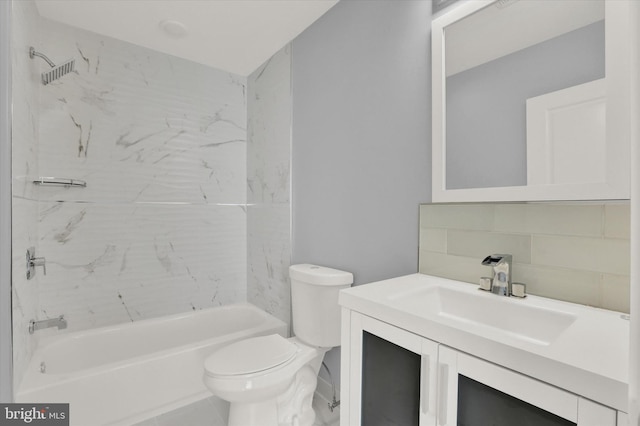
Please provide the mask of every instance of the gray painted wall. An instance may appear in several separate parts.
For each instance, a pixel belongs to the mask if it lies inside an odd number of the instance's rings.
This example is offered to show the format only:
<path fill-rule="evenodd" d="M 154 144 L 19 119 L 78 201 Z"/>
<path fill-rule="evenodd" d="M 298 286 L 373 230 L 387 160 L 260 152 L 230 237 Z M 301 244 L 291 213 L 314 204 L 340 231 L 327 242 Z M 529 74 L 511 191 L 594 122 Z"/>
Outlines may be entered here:
<path fill-rule="evenodd" d="M 431 1 L 365 1 L 343 0 L 293 42 L 292 67 L 293 104 L 292 157 L 293 263 L 310 262 L 354 272 L 356 285 L 417 271 L 418 223 L 418 203 L 430 201 L 431 180 L 430 173 L 431 152 L 430 139 L 430 41 Z"/>
<path fill-rule="evenodd" d="M 527 185 L 526 136 L 526 99 L 605 77 L 604 20 L 577 30 L 448 77 L 446 82 L 447 110 L 447 127 L 446 188 L 451 189 Z"/>
<path fill-rule="evenodd" d="M 292 263 L 315 263 L 353 272 L 356 285 L 416 272 L 418 268 L 419 203 L 431 201 L 431 127 L 430 48 L 431 0 L 411 1 L 372 1 L 342 0 L 292 43 L 292 94 L 293 98 L 292 147 Z M 339 381 L 339 350 L 332 350 L 325 358 L 334 378 Z"/>
<path fill-rule="evenodd" d="M 13 402 L 12 383 L 12 352 L 11 321 L 11 52 L 10 48 L 11 34 L 11 2 L 5 1 L 0 1 L 0 402 Z"/>

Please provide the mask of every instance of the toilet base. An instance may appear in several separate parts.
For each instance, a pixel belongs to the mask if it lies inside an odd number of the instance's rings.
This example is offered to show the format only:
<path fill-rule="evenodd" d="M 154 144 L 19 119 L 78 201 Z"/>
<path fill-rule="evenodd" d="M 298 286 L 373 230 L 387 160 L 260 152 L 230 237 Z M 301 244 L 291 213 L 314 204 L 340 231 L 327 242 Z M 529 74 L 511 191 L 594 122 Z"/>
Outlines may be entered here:
<path fill-rule="evenodd" d="M 317 383 L 317 374 L 308 364 L 297 372 L 295 380 L 289 388 L 283 394 L 278 397 L 278 408 L 279 426 L 312 426 L 315 420 L 316 415 L 312 405 L 314 395 Z"/>
<path fill-rule="evenodd" d="M 239 402 L 231 403 L 229 414 L 228 426 L 247 426 L 251 425 L 278 426 L 278 416 L 277 403 L 276 399 L 270 399 L 265 401 L 244 403 Z"/>
<path fill-rule="evenodd" d="M 286 390 L 275 398 L 254 402 L 232 402 L 230 406 L 228 426 L 312 426 L 315 420 L 316 415 L 312 405 L 313 398 L 317 383 L 317 373 L 307 364 L 297 372 L 294 380 Z"/>

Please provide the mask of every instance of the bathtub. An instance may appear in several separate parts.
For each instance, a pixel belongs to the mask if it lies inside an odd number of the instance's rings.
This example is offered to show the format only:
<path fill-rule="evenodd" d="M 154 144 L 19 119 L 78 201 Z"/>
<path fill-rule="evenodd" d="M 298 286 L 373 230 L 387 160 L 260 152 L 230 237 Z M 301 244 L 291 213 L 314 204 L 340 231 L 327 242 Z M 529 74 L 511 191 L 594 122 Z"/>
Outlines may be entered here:
<path fill-rule="evenodd" d="M 71 426 L 118 425 L 130 425 L 211 396 L 203 383 L 203 364 L 206 357 L 218 348 L 244 338 L 277 333 L 286 336 L 287 327 L 285 323 L 249 304 L 237 304 L 198 311 L 43 338 L 35 352 L 16 396 L 16 402 L 70 403 Z"/>

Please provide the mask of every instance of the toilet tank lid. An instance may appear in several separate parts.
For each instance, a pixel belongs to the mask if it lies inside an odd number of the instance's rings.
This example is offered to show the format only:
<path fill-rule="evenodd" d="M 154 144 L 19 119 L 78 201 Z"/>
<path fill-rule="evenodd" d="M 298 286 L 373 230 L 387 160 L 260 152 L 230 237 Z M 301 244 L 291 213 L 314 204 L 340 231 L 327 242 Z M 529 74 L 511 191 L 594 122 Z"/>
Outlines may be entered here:
<path fill-rule="evenodd" d="M 322 285 L 326 286 L 339 285 L 348 285 L 353 283 L 353 275 L 352 273 L 326 267 L 309 264 L 300 264 L 296 265 L 291 265 L 289 269 L 291 279 L 314 285 Z"/>

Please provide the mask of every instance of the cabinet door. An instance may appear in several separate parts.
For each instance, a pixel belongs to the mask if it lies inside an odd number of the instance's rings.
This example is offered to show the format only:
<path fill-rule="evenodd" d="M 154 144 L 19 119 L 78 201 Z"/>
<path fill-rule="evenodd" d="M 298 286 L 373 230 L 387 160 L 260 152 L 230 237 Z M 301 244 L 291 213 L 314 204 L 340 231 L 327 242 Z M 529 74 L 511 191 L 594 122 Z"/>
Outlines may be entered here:
<path fill-rule="evenodd" d="M 350 397 L 348 403 L 349 425 L 375 426 L 401 424 L 408 426 L 436 426 L 436 387 L 437 347 L 436 343 L 383 322 L 351 312 L 349 376 L 350 386 Z"/>
<path fill-rule="evenodd" d="M 616 411 L 542 382 L 488 362 L 440 345 L 439 352 L 439 387 L 438 426 L 482 426 L 488 424 L 499 426 L 509 426 L 515 424 L 523 426 L 616 426 Z"/>

